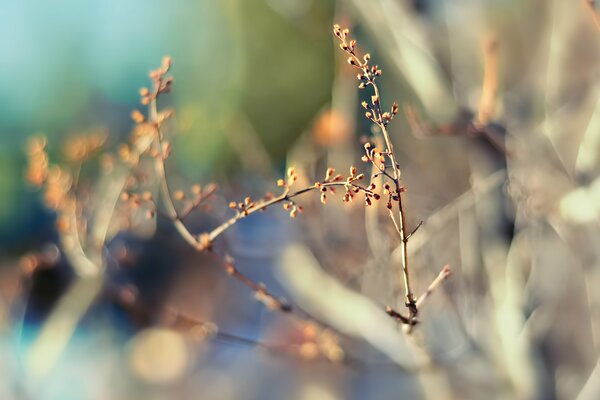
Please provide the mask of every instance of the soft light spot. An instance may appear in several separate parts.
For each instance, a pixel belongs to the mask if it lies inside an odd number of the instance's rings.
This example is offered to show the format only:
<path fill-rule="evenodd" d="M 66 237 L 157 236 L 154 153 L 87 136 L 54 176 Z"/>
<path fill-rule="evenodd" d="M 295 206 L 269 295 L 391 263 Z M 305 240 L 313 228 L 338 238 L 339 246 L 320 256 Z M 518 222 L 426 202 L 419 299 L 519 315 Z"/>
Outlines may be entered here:
<path fill-rule="evenodd" d="M 159 328 L 152 328 L 141 332 L 134 338 L 130 344 L 129 355 L 129 364 L 131 369 L 136 376 L 145 381 L 152 383 L 165 384 L 173 382 L 182 377 L 188 364 L 188 353 L 185 342 L 181 335 L 171 330 Z"/>

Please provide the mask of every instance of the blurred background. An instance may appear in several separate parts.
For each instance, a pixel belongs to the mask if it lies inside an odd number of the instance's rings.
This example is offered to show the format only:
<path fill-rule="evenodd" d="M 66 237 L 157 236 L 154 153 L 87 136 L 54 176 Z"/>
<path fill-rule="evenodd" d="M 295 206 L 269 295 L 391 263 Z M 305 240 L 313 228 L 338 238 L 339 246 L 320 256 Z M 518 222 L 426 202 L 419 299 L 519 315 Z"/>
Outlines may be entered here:
<path fill-rule="evenodd" d="M 79 1 L 20 0 L 0 4 L 0 105 L 0 399 L 379 399 L 402 398 L 445 399 L 600 399 L 600 291 L 600 158 L 600 25 L 595 5 L 589 1 L 361 0 Z M 227 203 L 278 191 L 275 182 L 293 165 L 299 173 L 298 189 L 322 179 L 328 166 L 345 174 L 351 164 L 368 174 L 370 168 L 360 161 L 363 140 L 379 136 L 364 117 L 360 102 L 371 95 L 357 88 L 356 73 L 347 63 L 330 30 L 334 23 L 350 27 L 360 53 L 369 52 L 384 72 L 380 83 L 383 104 L 400 103 L 400 113 L 390 128 L 402 172 L 409 228 L 424 223 L 409 241 L 409 256 L 416 293 L 422 293 L 444 265 L 451 264 L 453 276 L 432 294 L 420 313 L 421 322 L 410 337 L 384 312 L 386 304 L 402 310 L 404 299 L 398 243 L 383 204 L 369 208 L 341 203 L 341 193 L 322 206 L 316 193 L 299 198 L 305 213 L 293 221 L 280 206 L 242 220 L 215 241 L 215 253 L 232 255 L 238 269 L 293 305 L 295 318 L 267 309 L 250 289 L 225 274 L 217 259 L 190 249 L 161 212 L 147 220 L 118 204 L 107 239 L 97 252 L 103 272 L 100 282 L 84 279 L 64 250 L 56 214 L 46 204 L 44 194 L 26 181 L 32 136 L 44 135 L 50 161 L 76 173 L 78 201 L 84 206 L 82 221 L 93 220 L 101 208 L 105 182 L 118 179 L 103 169 L 105 159 L 95 154 L 81 166 L 73 164 L 68 148 L 82 137 L 98 137 L 106 154 L 116 154 L 134 129 L 130 111 L 139 108 L 139 88 L 149 85 L 148 73 L 168 54 L 173 58 L 174 92 L 160 98 L 159 106 L 177 110 L 166 131 L 173 148 L 166 167 L 172 189 L 190 193 L 191 184 L 218 183 L 219 189 L 207 205 L 185 219 L 194 234 L 210 230 L 233 215 Z M 152 171 L 142 163 L 135 176 L 156 197 Z"/>

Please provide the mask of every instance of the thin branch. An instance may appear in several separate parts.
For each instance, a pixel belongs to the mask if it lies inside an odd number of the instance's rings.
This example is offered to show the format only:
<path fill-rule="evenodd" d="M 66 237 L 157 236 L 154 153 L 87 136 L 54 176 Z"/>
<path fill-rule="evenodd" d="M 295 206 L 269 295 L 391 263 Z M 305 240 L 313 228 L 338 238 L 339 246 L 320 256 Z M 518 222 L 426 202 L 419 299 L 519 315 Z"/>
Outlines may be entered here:
<path fill-rule="evenodd" d="M 496 98 L 498 90 L 498 42 L 494 37 L 489 37 L 483 42 L 484 75 L 481 96 L 475 121 L 475 126 L 480 127 L 486 126 L 490 121 L 496 106 Z"/>
<path fill-rule="evenodd" d="M 415 318 L 418 312 L 415 298 L 411 288 L 407 251 L 406 216 L 402 196 L 403 189 L 400 184 L 400 172 L 393 147 L 387 127 L 389 123 L 398 112 L 398 105 L 394 103 L 390 112 L 383 112 L 381 106 L 381 97 L 376 81 L 377 77 L 381 76 L 381 70 L 375 65 L 369 65 L 370 55 L 365 53 L 362 61 L 355 52 L 356 40 L 347 41 L 349 29 L 340 29 L 339 25 L 334 25 L 334 34 L 340 41 L 340 48 L 349 55 L 348 63 L 361 71 L 357 77 L 361 83 L 358 85 L 361 89 L 371 86 L 373 90 L 373 94 L 370 104 L 363 102 L 363 107 L 368 110 L 364 115 L 380 128 L 386 146 L 385 153 L 391 160 L 392 176 L 388 176 L 395 187 L 395 192 L 391 195 L 397 204 L 398 220 L 390 213 L 391 218 L 398 232 L 402 248 L 402 275 L 405 291 L 405 301 L 410 313 L 410 318 Z"/>
<path fill-rule="evenodd" d="M 413 234 L 417 232 L 417 231 L 422 225 L 424 221 L 422 219 L 418 224 L 408 235 L 406 239 L 409 240 Z"/>
<path fill-rule="evenodd" d="M 436 288 L 440 285 L 452 274 L 452 270 L 449 265 L 445 265 L 435 279 L 431 283 L 427 289 L 418 299 L 416 303 L 417 307 L 421 307 L 426 300 Z"/>

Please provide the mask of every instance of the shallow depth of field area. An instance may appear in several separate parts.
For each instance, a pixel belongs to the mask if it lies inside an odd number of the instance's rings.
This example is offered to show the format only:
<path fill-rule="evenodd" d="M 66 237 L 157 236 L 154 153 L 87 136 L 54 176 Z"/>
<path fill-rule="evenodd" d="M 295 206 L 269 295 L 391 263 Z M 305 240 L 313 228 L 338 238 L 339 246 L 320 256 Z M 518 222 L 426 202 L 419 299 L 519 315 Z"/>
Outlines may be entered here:
<path fill-rule="evenodd" d="M 599 399 L 600 395 L 600 11 L 593 0 L 570 1 L 384 0 L 64 1 L 19 0 L 0 6 L 0 194 L 0 400 L 118 399 L 431 399 Z"/>

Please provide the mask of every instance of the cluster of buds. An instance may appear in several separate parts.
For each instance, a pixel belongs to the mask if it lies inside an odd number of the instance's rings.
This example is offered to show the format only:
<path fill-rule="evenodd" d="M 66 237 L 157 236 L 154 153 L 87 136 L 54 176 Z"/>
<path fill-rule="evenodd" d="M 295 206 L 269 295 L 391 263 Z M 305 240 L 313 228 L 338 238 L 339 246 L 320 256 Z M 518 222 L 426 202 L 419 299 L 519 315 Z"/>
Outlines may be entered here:
<path fill-rule="evenodd" d="M 306 360 L 314 360 L 320 357 L 324 358 L 332 362 L 339 362 L 344 360 L 344 352 L 339 343 L 339 338 L 333 331 L 319 327 L 313 323 L 308 322 L 303 325 L 302 329 L 303 343 L 299 346 L 298 351 L 299 356 Z"/>
<path fill-rule="evenodd" d="M 128 192 L 126 191 L 121 193 L 120 200 L 125 204 L 132 210 L 137 210 L 143 208 L 147 209 L 144 214 L 147 219 L 152 219 L 156 214 L 156 205 L 153 197 L 151 191 L 145 191 L 140 193 L 136 192 Z"/>
<path fill-rule="evenodd" d="M 27 167 L 26 176 L 27 181 L 31 184 L 39 187 L 46 181 L 48 174 L 49 161 L 46 149 L 47 139 L 43 136 L 32 137 L 28 142 L 27 149 L 27 159 L 28 163 Z"/>
<path fill-rule="evenodd" d="M 379 171 L 383 172 L 387 169 L 386 162 L 386 157 L 388 153 L 374 146 L 370 142 L 366 142 L 364 145 L 365 156 L 364 154 L 360 159 L 364 162 L 368 162 L 374 165 Z M 375 177 L 379 174 L 375 174 L 374 178 Z"/>
<path fill-rule="evenodd" d="M 68 140 L 63 150 L 66 160 L 73 162 L 80 162 L 86 159 L 101 149 L 105 142 L 106 142 L 107 136 L 106 132 L 102 131 L 100 132 L 96 132 L 86 135 L 77 136 Z"/>
<path fill-rule="evenodd" d="M 298 179 L 298 176 L 296 171 L 294 167 L 289 167 L 287 171 L 286 178 L 287 179 L 278 179 L 277 182 L 277 186 L 289 190 Z"/>
<path fill-rule="evenodd" d="M 335 174 L 335 169 L 330 167 L 326 171 L 324 180 L 321 182 L 316 182 L 315 187 L 321 191 L 320 200 L 322 204 L 326 204 L 327 200 L 327 191 L 329 190 L 332 194 L 336 194 L 336 188 L 327 184 L 344 181 L 341 174 Z"/>
<path fill-rule="evenodd" d="M 388 209 L 392 210 L 392 201 L 396 202 L 399 200 L 400 194 L 405 192 L 407 187 L 403 186 L 399 186 L 398 190 L 392 188 L 390 184 L 386 182 L 383 187 L 383 194 L 388 196 L 388 200 L 386 205 Z"/>
<path fill-rule="evenodd" d="M 335 186 L 343 186 L 345 191 L 343 198 L 343 202 L 352 202 L 356 194 L 362 191 L 365 196 L 365 205 L 369 206 L 372 205 L 372 199 L 379 200 L 380 195 L 372 191 L 377 188 L 374 182 L 367 188 L 357 185 L 356 181 L 364 180 L 365 176 L 363 173 L 358 173 L 357 168 L 351 165 L 349 176 L 344 180 L 341 174 L 335 174 L 335 170 L 331 167 L 327 169 L 324 181 L 315 183 L 315 187 L 321 191 L 321 203 L 326 204 L 328 191 L 335 195 L 336 191 Z"/>
<path fill-rule="evenodd" d="M 229 204 L 229 208 L 235 210 L 240 214 L 244 216 L 247 216 L 253 207 L 254 208 L 257 204 L 252 200 L 250 196 L 246 196 L 243 202 L 239 202 L 231 201 Z"/>
<path fill-rule="evenodd" d="M 120 160 L 125 164 L 133 166 L 137 164 L 139 160 L 139 155 L 128 143 L 123 143 L 118 146 L 117 150 L 117 154 Z"/>
<path fill-rule="evenodd" d="M 304 209 L 304 208 L 296 203 L 292 200 L 284 202 L 282 206 L 284 210 L 289 211 L 289 214 L 290 218 L 296 218 L 298 215 L 298 213 L 303 213 Z"/>
<path fill-rule="evenodd" d="M 172 65 L 172 61 L 171 57 L 167 56 L 163 58 L 161 67 L 150 72 L 149 76 L 152 81 L 153 89 L 151 90 L 145 87 L 140 89 L 141 103 L 143 105 L 149 105 L 151 101 L 154 101 L 162 93 L 167 93 L 171 91 L 173 82 L 174 81 L 172 77 L 166 77 L 166 75 L 169 71 Z"/>
<path fill-rule="evenodd" d="M 356 40 L 348 40 L 349 29 L 341 29 L 339 25 L 335 25 L 333 29 L 333 33 L 340 41 L 340 48 L 349 55 L 347 63 L 361 71 L 356 75 L 359 82 L 358 88 L 363 89 L 370 85 L 374 87 L 375 93 L 371 98 L 371 104 L 363 100 L 362 105 L 365 109 L 365 116 L 374 123 L 381 126 L 387 126 L 398 113 L 398 105 L 395 101 L 389 111 L 382 111 L 378 91 L 376 87 L 375 80 L 382 75 L 382 70 L 376 65 L 370 65 L 370 54 L 366 53 L 361 60 L 356 53 Z"/>
<path fill-rule="evenodd" d="M 54 165 L 49 168 L 44 195 L 45 204 L 50 208 L 57 211 L 63 210 L 67 207 L 70 207 L 75 202 L 71 192 L 72 182 L 72 176 L 68 171 L 55 165 Z"/>
<path fill-rule="evenodd" d="M 156 112 L 155 120 L 151 121 L 147 121 L 146 118 L 142 112 L 136 109 L 132 111 L 131 116 L 132 119 L 135 123 L 135 127 L 132 133 L 131 142 L 135 144 L 142 140 L 153 136 L 156 132 L 156 125 L 160 126 L 168 119 L 175 115 L 174 109 L 167 109 Z M 152 155 L 157 156 L 161 153 L 157 151 L 153 147 L 150 151 Z M 168 152 L 163 151 L 163 156 L 169 156 L 170 148 Z"/>
<path fill-rule="evenodd" d="M 171 108 L 168 108 L 164 110 L 157 113 L 156 122 L 160 125 L 168 119 L 175 115 L 175 110 Z M 146 118 L 143 113 L 139 110 L 136 109 L 131 112 L 131 119 L 137 124 L 143 124 L 146 122 Z"/>
<path fill-rule="evenodd" d="M 398 106 L 397 102 L 393 102 L 390 111 L 381 112 L 381 106 L 379 96 L 373 95 L 371 98 L 371 104 L 364 100 L 361 104 L 365 110 L 365 117 L 370 120 L 374 123 L 379 125 L 380 124 L 387 126 L 393 119 L 398 113 Z"/>
<path fill-rule="evenodd" d="M 26 177 L 29 183 L 39 187 L 44 186 L 44 202 L 47 207 L 59 213 L 56 224 L 58 230 L 63 232 L 71 228 L 70 220 L 65 214 L 75 211 L 76 206 L 76 202 L 72 192 L 73 179 L 71 174 L 67 170 L 55 165 L 49 165 L 49 159 L 46 150 L 46 146 L 47 142 L 45 137 L 40 136 L 30 139 L 27 150 L 28 162 Z"/>
<path fill-rule="evenodd" d="M 353 39 L 348 41 L 349 29 L 341 29 L 340 25 L 335 24 L 333 29 L 333 33 L 340 41 L 340 48 L 349 55 L 347 62 L 352 66 L 360 70 L 360 73 L 356 76 L 360 83 L 359 84 L 359 88 L 363 89 L 370 85 L 374 85 L 375 79 L 380 76 L 381 76 L 382 72 L 377 65 L 369 66 L 370 59 L 371 57 L 369 53 L 366 53 L 361 60 L 356 53 L 356 40 Z"/>

